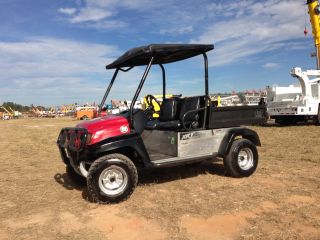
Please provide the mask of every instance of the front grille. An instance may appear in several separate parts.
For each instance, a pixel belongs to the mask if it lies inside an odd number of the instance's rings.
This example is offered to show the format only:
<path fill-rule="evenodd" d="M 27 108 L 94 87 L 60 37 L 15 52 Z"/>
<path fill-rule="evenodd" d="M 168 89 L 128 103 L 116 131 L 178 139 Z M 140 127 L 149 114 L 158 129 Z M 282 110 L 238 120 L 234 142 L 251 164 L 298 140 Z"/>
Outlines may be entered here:
<path fill-rule="evenodd" d="M 68 148 L 71 150 L 79 152 L 79 151 L 83 150 L 84 147 L 86 143 L 86 141 L 88 134 L 87 130 L 83 128 L 63 128 L 61 131 L 59 136 L 57 142 L 58 145 L 64 148 Z"/>

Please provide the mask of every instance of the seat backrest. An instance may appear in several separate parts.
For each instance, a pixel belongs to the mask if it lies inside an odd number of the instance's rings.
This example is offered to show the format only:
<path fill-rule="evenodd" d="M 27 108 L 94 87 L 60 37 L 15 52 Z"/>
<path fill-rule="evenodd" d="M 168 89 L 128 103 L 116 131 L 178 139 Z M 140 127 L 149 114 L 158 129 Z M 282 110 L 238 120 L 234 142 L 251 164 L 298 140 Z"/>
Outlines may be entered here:
<path fill-rule="evenodd" d="M 159 121 L 163 122 L 168 121 L 176 120 L 177 114 L 177 106 L 178 104 L 177 99 L 173 98 L 169 98 L 171 99 L 164 99 L 161 105 L 159 119 Z"/>
<path fill-rule="evenodd" d="M 134 109 L 133 114 L 133 127 L 137 133 L 142 134 L 146 126 L 147 122 L 147 118 L 145 114 L 142 110 L 138 109 Z"/>
<path fill-rule="evenodd" d="M 181 99 L 180 108 L 179 119 L 182 124 L 183 119 L 186 124 L 198 121 L 199 117 L 199 114 L 197 110 L 200 108 L 200 97 L 187 97 L 182 100 Z M 185 116 L 184 118 L 184 116 L 188 111 L 193 111 Z"/>

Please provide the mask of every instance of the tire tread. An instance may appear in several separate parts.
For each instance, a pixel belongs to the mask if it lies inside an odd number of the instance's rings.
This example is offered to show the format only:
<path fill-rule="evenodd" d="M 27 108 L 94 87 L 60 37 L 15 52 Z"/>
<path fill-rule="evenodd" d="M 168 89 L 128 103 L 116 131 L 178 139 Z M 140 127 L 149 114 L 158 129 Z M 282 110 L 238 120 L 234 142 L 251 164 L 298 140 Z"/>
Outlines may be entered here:
<path fill-rule="evenodd" d="M 130 197 L 134 190 L 137 184 L 138 180 L 138 175 L 136 167 L 130 159 L 124 155 L 115 153 L 117 154 L 111 154 L 103 156 L 99 158 L 95 161 L 93 163 L 90 167 L 88 172 L 87 181 L 88 191 L 93 201 L 101 204 L 112 203 L 116 203 L 127 200 Z M 93 187 L 94 185 L 94 180 L 93 176 L 95 172 L 97 172 L 101 164 L 106 161 L 112 159 L 118 159 L 124 162 L 130 170 L 131 175 L 132 173 L 133 184 L 132 182 L 132 187 L 129 192 L 126 193 L 124 197 L 116 197 L 115 199 L 109 200 L 102 200 L 98 195 Z"/>
<path fill-rule="evenodd" d="M 236 178 L 247 177 L 251 175 L 255 170 L 257 166 L 258 162 L 258 153 L 256 147 L 251 141 L 247 139 L 241 138 L 242 139 L 238 139 L 234 140 L 229 151 L 227 155 L 223 160 L 224 164 L 227 174 L 231 176 Z M 254 168 L 247 172 L 241 172 L 236 165 L 234 158 L 234 152 L 239 150 L 237 149 L 242 145 L 240 144 L 244 144 L 250 146 L 252 149 L 254 157 L 256 162 Z"/>

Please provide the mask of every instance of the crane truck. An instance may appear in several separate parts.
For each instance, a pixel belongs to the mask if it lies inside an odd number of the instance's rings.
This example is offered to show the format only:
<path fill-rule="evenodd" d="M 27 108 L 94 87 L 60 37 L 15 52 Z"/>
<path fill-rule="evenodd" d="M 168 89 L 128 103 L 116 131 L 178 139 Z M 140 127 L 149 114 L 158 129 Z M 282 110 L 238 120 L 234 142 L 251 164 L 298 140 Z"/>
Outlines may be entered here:
<path fill-rule="evenodd" d="M 313 120 L 318 126 L 320 123 L 320 20 L 319 15 L 320 13 L 319 0 L 307 0 L 308 9 L 316 51 L 317 66 L 317 70 L 308 70 L 304 71 L 299 67 L 292 68 L 290 74 L 299 80 L 300 87 L 296 87 L 292 85 L 288 87 L 281 87 L 275 86 L 271 87 L 267 87 L 267 111 L 270 118 L 274 119 L 276 123 L 283 124 L 292 124 L 303 121 Z"/>

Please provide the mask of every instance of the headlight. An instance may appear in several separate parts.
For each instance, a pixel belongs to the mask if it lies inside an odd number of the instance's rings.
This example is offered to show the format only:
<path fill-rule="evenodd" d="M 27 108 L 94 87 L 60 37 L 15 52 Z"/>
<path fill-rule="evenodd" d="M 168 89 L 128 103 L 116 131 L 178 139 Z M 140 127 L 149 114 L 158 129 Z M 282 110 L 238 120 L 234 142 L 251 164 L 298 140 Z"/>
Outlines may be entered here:
<path fill-rule="evenodd" d="M 87 136 L 86 143 L 86 145 L 90 144 L 92 136 L 93 135 L 89 133 Z"/>

